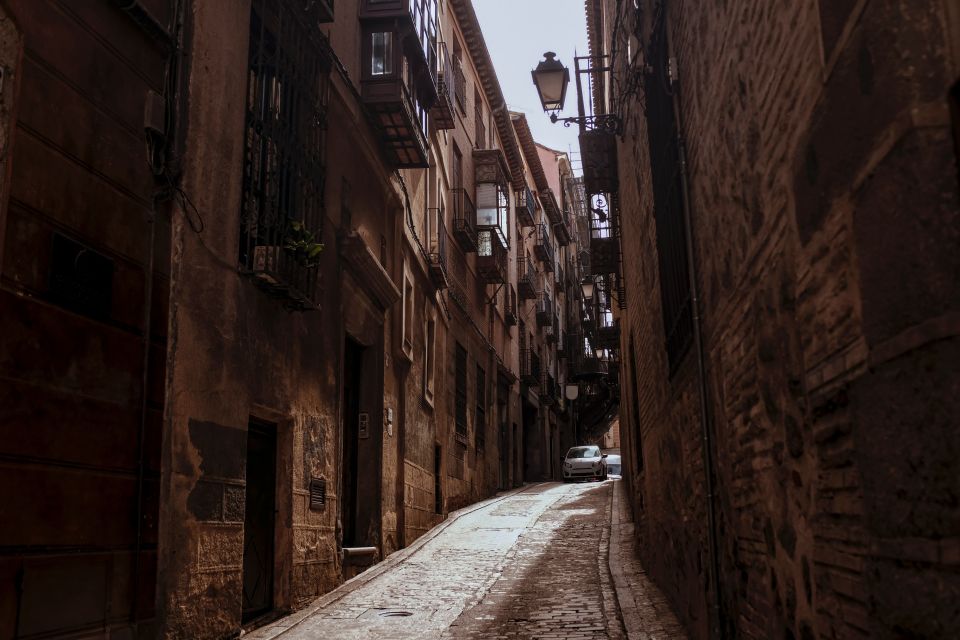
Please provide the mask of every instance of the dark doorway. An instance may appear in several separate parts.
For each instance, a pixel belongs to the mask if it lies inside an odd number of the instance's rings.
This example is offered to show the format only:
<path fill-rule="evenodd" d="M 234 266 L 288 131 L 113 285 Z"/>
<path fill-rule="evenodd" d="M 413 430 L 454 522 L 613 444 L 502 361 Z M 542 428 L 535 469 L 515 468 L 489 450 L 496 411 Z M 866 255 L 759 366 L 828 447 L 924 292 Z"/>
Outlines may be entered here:
<path fill-rule="evenodd" d="M 434 452 L 434 486 L 435 498 L 434 505 L 436 514 L 443 514 L 442 478 L 441 472 L 442 456 L 442 450 L 439 445 L 435 445 Z"/>
<path fill-rule="evenodd" d="M 522 412 L 523 422 L 522 426 L 523 438 L 523 481 L 530 481 L 543 479 L 543 472 L 540 457 L 542 448 L 537 410 L 525 403 Z"/>
<path fill-rule="evenodd" d="M 276 426 L 251 419 L 248 427 L 244 530 L 242 620 L 245 622 L 266 612 L 273 608 L 274 545 L 275 526 L 276 460 Z"/>
<path fill-rule="evenodd" d="M 518 428 L 516 423 L 512 423 L 512 450 L 513 472 L 514 473 L 513 482 L 513 486 L 518 486 L 523 482 L 520 458 L 521 444 L 518 437 Z"/>
<path fill-rule="evenodd" d="M 343 461 L 341 473 L 342 483 L 342 505 L 343 547 L 357 546 L 358 541 L 357 523 L 358 515 L 358 481 L 360 413 L 360 397 L 362 377 L 362 364 L 364 348 L 348 337 L 345 342 L 344 358 L 342 427 L 343 437 Z"/>

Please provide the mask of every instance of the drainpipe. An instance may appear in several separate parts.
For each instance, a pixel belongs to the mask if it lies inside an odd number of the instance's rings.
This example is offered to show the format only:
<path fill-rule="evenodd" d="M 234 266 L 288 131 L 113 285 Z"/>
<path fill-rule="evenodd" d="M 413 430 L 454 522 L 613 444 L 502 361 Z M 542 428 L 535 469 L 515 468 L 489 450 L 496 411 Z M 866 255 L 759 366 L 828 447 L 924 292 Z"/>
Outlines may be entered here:
<path fill-rule="evenodd" d="M 676 60 L 671 57 L 669 63 L 671 84 L 674 88 L 673 104 L 677 135 L 678 154 L 682 191 L 682 213 L 685 230 L 684 237 L 686 248 L 692 311 L 693 334 L 697 363 L 699 405 L 707 508 L 708 542 L 710 558 L 711 585 L 714 592 L 711 615 L 712 632 L 711 637 L 723 640 L 721 588 L 719 554 L 716 518 L 716 500 L 714 482 L 713 432 L 708 397 L 709 390 L 706 369 L 706 357 L 702 334 L 699 293 L 692 225 L 691 196 L 680 105 L 679 86 L 676 75 Z M 673 50 L 669 29 L 666 29 L 670 51 Z"/>

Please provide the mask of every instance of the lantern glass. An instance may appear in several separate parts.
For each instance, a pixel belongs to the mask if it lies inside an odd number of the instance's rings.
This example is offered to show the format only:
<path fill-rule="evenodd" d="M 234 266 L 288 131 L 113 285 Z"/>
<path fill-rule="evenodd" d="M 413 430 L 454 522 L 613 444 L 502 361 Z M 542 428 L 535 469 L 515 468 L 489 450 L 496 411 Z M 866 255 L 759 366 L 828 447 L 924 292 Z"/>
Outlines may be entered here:
<path fill-rule="evenodd" d="M 589 277 L 585 277 L 581 283 L 581 287 L 584 298 L 588 300 L 593 298 L 595 285 L 594 281 Z"/>
<path fill-rule="evenodd" d="M 552 52 L 545 52 L 543 60 L 539 62 L 536 69 L 531 72 L 534 83 L 538 91 L 540 101 L 545 112 L 558 111 L 563 108 L 566 90 L 569 82 L 569 70 L 556 58 L 556 54 Z"/>

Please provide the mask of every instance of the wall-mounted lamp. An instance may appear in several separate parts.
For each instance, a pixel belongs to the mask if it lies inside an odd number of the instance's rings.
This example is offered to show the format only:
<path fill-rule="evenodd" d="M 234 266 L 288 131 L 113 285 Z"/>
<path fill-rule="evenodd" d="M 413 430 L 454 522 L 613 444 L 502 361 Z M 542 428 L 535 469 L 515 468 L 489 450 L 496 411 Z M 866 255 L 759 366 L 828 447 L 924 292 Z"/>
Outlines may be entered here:
<path fill-rule="evenodd" d="M 537 89 L 541 104 L 545 112 L 550 114 L 551 123 L 562 122 L 566 128 L 577 123 L 582 133 L 590 129 L 599 129 L 610 133 L 619 134 L 622 129 L 622 121 L 617 114 L 599 114 L 587 116 L 585 113 L 580 74 L 604 73 L 611 70 L 609 66 L 593 67 L 592 63 L 597 60 L 602 60 L 608 56 L 585 56 L 575 57 L 575 74 L 577 90 L 578 110 L 578 117 L 559 118 L 557 113 L 562 110 L 569 78 L 569 70 L 557 59 L 555 52 L 544 52 L 544 58 L 532 72 L 533 82 Z"/>
<path fill-rule="evenodd" d="M 584 299 L 588 300 L 592 299 L 594 295 L 595 283 L 591 276 L 585 276 L 581 283 L 581 288 L 583 295 Z"/>

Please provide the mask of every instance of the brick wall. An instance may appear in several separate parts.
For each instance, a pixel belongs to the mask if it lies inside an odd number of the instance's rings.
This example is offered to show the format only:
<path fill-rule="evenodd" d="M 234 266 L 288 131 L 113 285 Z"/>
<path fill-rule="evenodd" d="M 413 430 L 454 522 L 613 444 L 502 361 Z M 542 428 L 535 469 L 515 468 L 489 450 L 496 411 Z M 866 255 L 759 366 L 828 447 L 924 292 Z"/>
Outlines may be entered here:
<path fill-rule="evenodd" d="M 947 107 L 947 91 L 959 74 L 948 44 L 948 2 L 934 1 L 700 3 L 668 1 L 668 27 L 679 72 L 680 113 L 686 142 L 714 448 L 724 626 L 738 638 L 944 637 L 958 625 L 960 574 L 957 570 L 960 483 L 956 460 L 960 440 L 949 416 L 956 416 L 958 328 L 958 208 L 957 171 Z M 635 473 L 631 483 L 645 563 L 695 637 L 709 638 L 710 567 L 695 353 L 687 355 L 671 378 L 664 345 L 646 120 L 635 96 L 626 96 L 627 124 L 620 151 L 624 254 L 638 257 L 623 264 L 629 301 L 622 344 L 636 346 L 637 396 L 625 389 L 621 411 L 625 458 Z M 618 24 L 609 0 L 604 27 L 608 51 L 614 27 L 632 24 L 631 6 Z M 647 35 L 658 3 L 643 2 L 639 19 Z M 622 49 L 616 64 L 623 87 L 630 83 Z M 635 451 L 638 425 L 645 465 L 641 472 Z"/>

